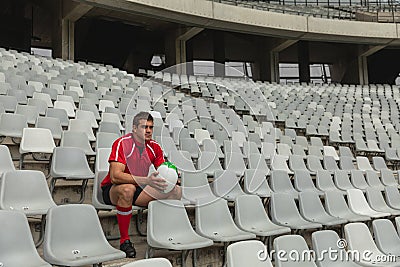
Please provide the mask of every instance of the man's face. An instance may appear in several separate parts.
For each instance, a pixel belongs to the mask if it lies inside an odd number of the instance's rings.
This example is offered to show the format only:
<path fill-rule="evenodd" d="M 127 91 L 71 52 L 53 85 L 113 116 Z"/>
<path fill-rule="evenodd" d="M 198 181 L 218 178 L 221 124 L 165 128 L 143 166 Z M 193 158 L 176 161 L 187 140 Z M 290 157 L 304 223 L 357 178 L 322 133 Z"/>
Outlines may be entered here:
<path fill-rule="evenodd" d="M 139 125 L 137 126 L 133 126 L 133 132 L 139 140 L 138 141 L 142 142 L 150 140 L 152 138 L 153 130 L 153 122 L 145 119 L 141 119 L 143 120 L 139 120 Z"/>

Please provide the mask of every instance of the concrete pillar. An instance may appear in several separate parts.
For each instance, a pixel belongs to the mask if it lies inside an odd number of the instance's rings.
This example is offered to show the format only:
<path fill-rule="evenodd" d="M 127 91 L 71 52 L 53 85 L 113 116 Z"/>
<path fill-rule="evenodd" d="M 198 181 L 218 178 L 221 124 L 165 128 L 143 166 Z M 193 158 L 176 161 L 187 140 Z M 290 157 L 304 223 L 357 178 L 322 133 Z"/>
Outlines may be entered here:
<path fill-rule="evenodd" d="M 214 62 L 215 62 L 214 67 L 214 76 L 223 77 L 225 76 L 225 40 L 224 35 L 223 33 L 218 31 L 214 31 L 213 38 L 213 42 Z"/>
<path fill-rule="evenodd" d="M 368 61 L 367 57 L 368 57 L 381 50 L 387 46 L 388 45 L 381 45 L 379 46 L 370 46 L 364 47 L 366 46 L 361 46 L 359 49 L 358 63 L 358 67 L 359 81 L 361 85 L 368 85 L 369 83 L 368 68 Z"/>
<path fill-rule="evenodd" d="M 275 82 L 278 83 L 280 82 L 279 63 L 279 52 L 271 51 L 270 54 L 270 61 L 271 77 L 271 82 Z"/>
<path fill-rule="evenodd" d="M 61 25 L 62 29 L 62 59 L 67 60 L 74 60 L 74 45 L 75 33 L 74 28 L 75 30 L 75 24 L 73 21 L 66 19 L 62 19 Z"/>
<path fill-rule="evenodd" d="M 67 60 L 74 60 L 75 50 L 74 44 L 75 42 L 75 22 L 93 8 L 92 6 L 86 4 L 74 2 L 75 1 L 64 0 L 60 5 L 62 9 L 61 13 L 60 11 L 61 18 L 59 18 L 61 30 L 61 55 L 62 59 Z M 57 29 L 52 31 L 57 34 Z M 56 40 L 55 43 L 59 43 Z"/>
<path fill-rule="evenodd" d="M 279 53 L 289 47 L 298 42 L 298 40 L 285 40 L 277 42 L 276 42 L 271 45 L 270 46 L 270 54 L 269 58 L 270 70 L 271 70 L 270 75 L 271 82 L 275 82 L 279 83 L 280 79 L 279 68 Z"/>
<path fill-rule="evenodd" d="M 358 69 L 359 83 L 362 85 L 367 85 L 369 84 L 368 73 L 368 67 L 367 56 L 359 56 L 358 59 Z"/>
<path fill-rule="evenodd" d="M 309 45 L 307 41 L 301 41 L 299 42 L 298 43 L 298 54 L 299 74 L 299 78 L 300 82 L 310 82 L 310 78 L 309 49 Z"/>
<path fill-rule="evenodd" d="M 267 43 L 265 39 L 263 38 L 257 42 L 257 49 L 253 52 L 255 52 L 255 61 L 253 65 L 252 63 L 252 70 L 253 78 L 256 80 L 267 81 L 271 81 L 271 55 L 268 44 Z"/>
<path fill-rule="evenodd" d="M 175 39 L 175 61 L 177 65 L 177 72 L 183 74 L 188 74 L 193 73 L 193 67 L 191 63 L 190 65 L 191 67 L 191 71 L 189 68 L 189 73 L 188 72 L 187 65 L 184 69 L 180 64 L 183 64 L 187 62 L 187 49 L 186 45 L 187 41 L 205 29 L 203 28 L 192 27 L 192 28 L 183 29 L 183 31 L 181 28 L 179 36 Z"/>

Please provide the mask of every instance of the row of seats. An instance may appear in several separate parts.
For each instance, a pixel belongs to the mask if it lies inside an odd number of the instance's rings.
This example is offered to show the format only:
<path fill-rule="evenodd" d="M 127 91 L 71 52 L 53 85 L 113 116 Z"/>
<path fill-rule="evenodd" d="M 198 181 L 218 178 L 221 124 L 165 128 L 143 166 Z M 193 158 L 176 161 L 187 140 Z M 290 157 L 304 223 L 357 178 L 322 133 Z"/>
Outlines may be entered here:
<path fill-rule="evenodd" d="M 23 213 L 18 211 L 12 211 L 0 210 L 0 219 L 3 223 L 0 232 L 0 262 L 2 266 L 16 267 L 18 266 L 49 267 L 53 265 L 66 266 L 80 266 L 92 264 L 95 266 L 102 266 L 101 263 L 114 260 L 125 258 L 125 253 L 110 246 L 103 233 L 96 211 L 92 206 L 83 204 L 79 205 L 71 205 L 57 206 L 52 207 L 48 210 L 46 229 L 44 238 L 43 253 L 44 261 L 39 255 L 34 245 L 27 219 Z M 159 267 L 172 267 L 172 264 L 166 259 L 159 258 L 157 259 L 141 260 L 123 265 L 123 267 L 141 267 L 150 266 Z"/>
<path fill-rule="evenodd" d="M 273 249 L 274 249 L 273 259 L 271 259 L 271 255 L 262 242 L 253 240 L 237 242 L 228 246 L 227 253 L 227 266 L 231 267 L 250 266 L 261 267 L 274 266 L 271 262 L 274 258 L 275 265 L 280 267 L 293 266 L 339 266 L 351 267 L 360 266 L 399 266 L 398 259 L 400 253 L 399 249 L 400 239 L 396 228 L 390 220 L 386 219 L 377 219 L 372 222 L 373 237 L 367 225 L 363 223 L 349 223 L 344 226 L 344 235 L 345 239 L 341 238 L 334 230 L 322 230 L 313 232 L 311 236 L 312 244 L 312 251 L 303 236 L 299 235 L 288 235 L 277 237 L 274 241 Z M 398 217 L 395 219 L 397 226 L 397 230 L 400 227 Z"/>

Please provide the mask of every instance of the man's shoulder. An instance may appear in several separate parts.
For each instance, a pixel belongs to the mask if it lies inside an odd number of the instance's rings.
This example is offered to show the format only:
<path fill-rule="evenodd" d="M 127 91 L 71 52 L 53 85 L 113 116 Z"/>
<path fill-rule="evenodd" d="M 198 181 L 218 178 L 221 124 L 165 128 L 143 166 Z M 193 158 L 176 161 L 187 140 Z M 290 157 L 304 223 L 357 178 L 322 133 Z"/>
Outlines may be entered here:
<path fill-rule="evenodd" d="M 132 136 L 131 134 L 128 134 L 124 135 L 118 138 L 113 142 L 116 143 L 117 143 L 123 140 L 132 140 Z"/>
<path fill-rule="evenodd" d="M 156 141 L 152 139 L 151 138 L 148 142 L 148 145 L 153 148 L 160 148 L 161 150 L 161 145 Z"/>

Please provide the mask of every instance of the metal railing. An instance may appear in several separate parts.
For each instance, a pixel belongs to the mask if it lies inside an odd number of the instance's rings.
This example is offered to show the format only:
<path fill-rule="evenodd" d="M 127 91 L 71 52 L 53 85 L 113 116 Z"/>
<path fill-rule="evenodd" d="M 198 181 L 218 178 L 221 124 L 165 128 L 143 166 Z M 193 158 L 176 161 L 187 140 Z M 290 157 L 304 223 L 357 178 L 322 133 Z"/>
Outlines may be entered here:
<path fill-rule="evenodd" d="M 392 23 L 400 22 L 400 0 L 268 0 L 212 0 L 210 1 L 256 9 L 282 13 L 318 17 L 325 18 L 338 19 L 379 22 Z"/>

